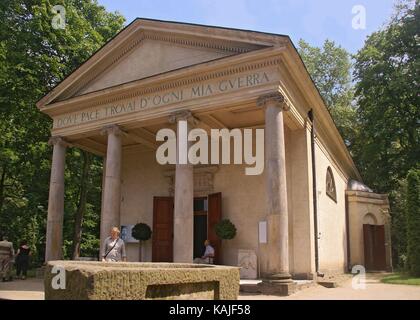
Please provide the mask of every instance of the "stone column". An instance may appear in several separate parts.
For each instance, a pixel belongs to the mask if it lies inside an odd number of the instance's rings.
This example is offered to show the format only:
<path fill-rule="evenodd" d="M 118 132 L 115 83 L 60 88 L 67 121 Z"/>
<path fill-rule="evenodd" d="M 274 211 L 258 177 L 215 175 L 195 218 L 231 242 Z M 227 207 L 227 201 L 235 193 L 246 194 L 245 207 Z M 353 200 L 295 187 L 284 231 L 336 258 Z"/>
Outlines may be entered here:
<path fill-rule="evenodd" d="M 195 124 L 195 120 L 189 111 L 181 111 L 175 113 L 170 116 L 170 123 L 177 123 L 177 161 L 175 173 L 174 208 L 174 227 L 173 252 L 174 262 L 192 263 L 193 257 L 193 225 L 194 227 L 193 205 L 194 195 L 193 166 L 188 163 L 188 146 L 187 139 L 188 133 L 191 128 Z"/>
<path fill-rule="evenodd" d="M 122 151 L 122 144 L 121 140 L 122 130 L 116 125 L 111 125 L 106 127 L 102 130 L 102 134 L 107 134 L 108 138 L 105 171 L 105 176 L 103 180 L 103 187 L 101 221 L 100 237 L 101 241 L 101 250 L 102 248 L 104 239 L 110 235 L 110 229 L 115 226 L 119 228 L 120 222 L 121 187 L 121 173 Z"/>
<path fill-rule="evenodd" d="M 64 177 L 65 163 L 66 147 L 69 145 L 60 137 L 51 137 L 49 141 L 49 145 L 53 145 L 53 151 L 51 172 L 49 193 L 48 208 L 47 225 L 46 240 L 45 261 L 59 260 L 62 259 L 62 238 L 63 228 L 64 206 Z"/>
<path fill-rule="evenodd" d="M 284 128 L 283 111 L 287 111 L 289 107 L 283 95 L 278 92 L 274 92 L 260 97 L 256 104 L 265 108 L 265 130 L 266 170 L 265 174 L 266 180 L 267 210 L 266 214 L 267 226 L 267 246 L 269 258 L 265 277 L 271 280 L 284 281 L 289 281 L 291 277 L 289 271 L 288 223 L 288 211 L 287 196 L 286 173 L 285 150 Z"/>

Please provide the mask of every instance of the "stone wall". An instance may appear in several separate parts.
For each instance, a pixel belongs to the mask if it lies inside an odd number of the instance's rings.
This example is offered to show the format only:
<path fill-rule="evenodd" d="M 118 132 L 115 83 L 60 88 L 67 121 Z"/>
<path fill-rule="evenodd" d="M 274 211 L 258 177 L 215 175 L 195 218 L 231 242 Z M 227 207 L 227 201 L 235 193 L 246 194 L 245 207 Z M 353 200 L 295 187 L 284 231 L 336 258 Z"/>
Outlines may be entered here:
<path fill-rule="evenodd" d="M 328 273 L 342 273 L 346 271 L 346 257 L 347 245 L 346 224 L 345 201 L 345 192 L 348 179 L 330 157 L 327 150 L 320 143 L 316 143 L 316 166 L 318 210 L 318 226 L 319 238 L 318 242 L 319 248 L 319 267 L 321 272 Z M 331 168 L 335 182 L 337 200 L 335 201 L 326 194 L 326 176 L 328 167 Z"/>

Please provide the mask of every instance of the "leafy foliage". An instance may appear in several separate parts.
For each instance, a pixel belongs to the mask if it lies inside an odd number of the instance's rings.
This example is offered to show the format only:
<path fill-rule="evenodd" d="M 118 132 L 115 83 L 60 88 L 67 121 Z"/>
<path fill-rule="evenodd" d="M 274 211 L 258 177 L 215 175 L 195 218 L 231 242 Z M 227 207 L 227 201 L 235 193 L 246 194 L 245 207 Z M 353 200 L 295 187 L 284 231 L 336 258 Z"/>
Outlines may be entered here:
<path fill-rule="evenodd" d="M 404 179 L 410 169 L 419 166 L 418 157 L 420 153 L 419 128 L 420 110 L 420 102 L 418 93 L 420 60 L 419 53 L 420 7 L 417 3 L 413 9 L 407 1 L 406 6 L 401 7 L 389 25 L 368 37 L 364 47 L 357 53 L 354 74 L 357 81 L 355 94 L 358 101 L 357 118 L 360 128 L 358 138 L 354 150 L 359 168 L 367 183 L 378 191 L 383 192 L 390 192 L 398 188 L 399 180 Z"/>
<path fill-rule="evenodd" d="M 35 105 L 36 101 L 85 60 L 103 44 L 122 28 L 125 19 L 118 13 L 109 13 L 94 0 L 81 1 L 75 0 L 5 0 L 0 2 L 0 165 L 0 230 L 8 235 L 15 244 L 25 237 L 32 249 L 36 262 L 42 262 L 44 253 L 51 151 L 47 143 L 51 125 L 50 119 L 38 111 Z M 102 160 L 95 156 L 91 163 L 88 178 L 88 192 L 83 223 L 83 234 L 81 249 L 83 254 L 92 255 L 98 250 L 100 191 L 102 171 Z M 68 258 L 71 254 L 71 250 L 74 225 L 74 216 L 78 205 L 80 189 L 80 176 L 82 169 L 82 159 L 80 151 L 72 147 L 67 153 L 64 235 L 65 253 Z M 51 11 L 52 6 L 62 4 L 66 9 L 66 26 L 64 30 L 52 29 L 51 22 L 54 15 Z"/>
<path fill-rule="evenodd" d="M 407 228 L 407 264 L 409 273 L 413 276 L 420 277 L 420 170 L 410 170 L 407 176 L 407 201 L 406 206 Z"/>
<path fill-rule="evenodd" d="M 299 40 L 298 51 L 302 58 L 308 71 L 326 104 L 337 127 L 348 146 L 352 143 L 356 133 L 356 129 L 354 125 L 355 119 L 356 111 L 352 104 L 354 90 L 351 81 L 351 75 L 350 71 L 352 66 L 351 62 L 350 55 L 345 49 L 337 45 L 332 41 L 326 40 L 322 48 L 313 47 L 303 40 Z"/>
<path fill-rule="evenodd" d="M 228 219 L 223 219 L 215 225 L 215 232 L 218 237 L 223 240 L 228 240 L 233 239 L 236 235 L 237 230 L 236 229 L 235 225 Z"/>
<path fill-rule="evenodd" d="M 420 152 L 419 132 L 420 104 L 418 92 L 419 80 L 418 71 L 420 66 L 419 53 L 420 7 L 418 1 L 401 1 L 392 19 L 386 26 L 368 37 L 363 48 L 357 53 L 354 71 L 354 79 L 356 83 L 355 96 L 358 104 L 357 115 L 358 135 L 355 143 L 352 147 L 352 152 L 359 169 L 366 183 L 377 191 L 389 194 L 391 208 L 394 264 L 403 268 L 407 254 L 406 234 L 407 228 L 404 212 L 407 206 L 406 181 L 405 177 L 410 169 L 419 169 L 418 156 Z"/>
<path fill-rule="evenodd" d="M 152 231 L 148 224 L 142 223 L 138 223 L 133 227 L 132 232 L 132 236 L 137 240 L 142 241 L 146 241 L 150 239 L 152 234 Z"/>
<path fill-rule="evenodd" d="M 378 192 L 389 194 L 391 208 L 393 257 L 395 266 L 403 267 L 407 257 L 407 221 L 404 213 L 407 205 L 407 174 L 410 169 L 418 169 L 420 149 L 419 134 L 420 104 L 418 92 L 420 63 L 419 56 L 420 4 L 413 0 L 398 1 L 395 13 L 388 24 L 368 37 L 363 47 L 354 57 L 353 80 L 350 73 L 352 66 L 349 54 L 342 48 L 327 40 L 322 48 L 311 47 L 306 41 L 300 40 L 298 50 L 304 62 L 327 106 L 352 155 L 365 183 Z"/>
<path fill-rule="evenodd" d="M 392 205 L 393 209 L 391 213 L 391 226 L 392 248 L 393 265 L 398 269 L 404 269 L 407 265 L 407 221 L 405 211 L 406 213 L 406 202 L 407 182 L 406 178 L 399 181 L 398 189 L 391 191 Z"/>

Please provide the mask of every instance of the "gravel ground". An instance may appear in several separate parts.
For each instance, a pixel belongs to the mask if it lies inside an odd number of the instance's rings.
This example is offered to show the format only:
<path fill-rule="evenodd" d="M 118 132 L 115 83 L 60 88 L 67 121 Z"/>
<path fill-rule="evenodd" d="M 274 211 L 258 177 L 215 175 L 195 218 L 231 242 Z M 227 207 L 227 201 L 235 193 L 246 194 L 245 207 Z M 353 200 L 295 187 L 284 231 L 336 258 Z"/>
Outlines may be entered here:
<path fill-rule="evenodd" d="M 254 295 L 242 294 L 239 296 L 239 300 L 420 300 L 420 286 L 408 285 L 385 284 L 380 282 L 380 280 L 385 274 L 367 274 L 366 281 L 365 280 L 366 288 L 364 289 L 353 289 L 351 280 L 346 281 L 337 288 L 333 288 L 329 289 L 318 285 L 298 292 L 290 296 L 284 297 L 261 295 Z"/>
<path fill-rule="evenodd" d="M 351 280 L 342 283 L 340 287 L 330 289 L 320 286 L 312 287 L 298 292 L 293 295 L 286 297 L 240 294 L 239 300 L 336 300 L 338 299 L 343 300 L 420 300 L 420 286 L 385 284 L 379 281 L 385 274 L 368 274 L 366 281 L 366 289 L 354 290 L 352 286 Z M 25 300 L 44 300 L 43 285 L 43 279 L 30 278 L 26 280 L 17 280 L 10 282 L 0 283 L 0 299 Z"/>

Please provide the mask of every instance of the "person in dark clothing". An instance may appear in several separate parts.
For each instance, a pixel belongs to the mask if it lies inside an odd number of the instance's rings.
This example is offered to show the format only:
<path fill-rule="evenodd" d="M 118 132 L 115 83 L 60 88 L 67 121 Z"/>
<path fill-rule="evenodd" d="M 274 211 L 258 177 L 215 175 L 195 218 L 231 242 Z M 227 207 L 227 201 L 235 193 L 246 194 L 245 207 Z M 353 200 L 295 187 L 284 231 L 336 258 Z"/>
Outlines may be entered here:
<path fill-rule="evenodd" d="M 16 273 L 18 278 L 22 274 L 21 280 L 22 278 L 22 280 L 26 279 L 27 271 L 29 264 L 30 249 L 27 245 L 27 244 L 26 240 L 22 241 L 17 252 L 15 261 L 16 265 Z"/>

